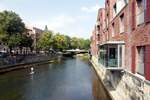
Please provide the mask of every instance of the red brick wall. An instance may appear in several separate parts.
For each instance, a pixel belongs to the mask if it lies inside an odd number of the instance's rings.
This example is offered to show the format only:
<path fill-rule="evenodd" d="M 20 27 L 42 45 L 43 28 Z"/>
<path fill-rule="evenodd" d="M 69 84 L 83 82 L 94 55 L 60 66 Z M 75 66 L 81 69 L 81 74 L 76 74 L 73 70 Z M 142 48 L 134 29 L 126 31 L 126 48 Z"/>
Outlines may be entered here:
<path fill-rule="evenodd" d="M 95 29 L 94 27 L 94 31 L 92 33 L 91 46 L 91 52 L 93 56 L 97 56 L 98 51 L 97 42 L 96 27 Z"/>
<path fill-rule="evenodd" d="M 145 63 L 145 76 L 147 80 L 150 80 L 150 46 L 148 46 L 146 45 L 150 45 L 150 23 L 145 23 L 139 26 L 136 26 L 136 21 L 135 17 L 136 13 L 136 5 L 135 0 L 129 0 L 129 4 L 122 9 L 113 20 L 113 5 L 115 4 L 116 0 L 105 0 L 108 1 L 108 6 L 106 1 L 105 3 L 105 6 L 106 8 L 102 10 L 100 10 L 98 16 L 102 25 L 103 28 L 101 28 L 100 33 L 99 44 L 100 44 L 106 41 L 125 41 L 125 63 L 126 69 L 131 71 L 134 73 L 135 73 L 136 65 L 136 52 L 137 54 L 136 47 L 139 46 L 146 46 L 146 52 Z M 99 36 L 95 35 L 96 32 L 94 32 L 92 37 L 96 37 L 97 36 L 97 39 L 94 38 L 93 41 L 93 54 L 96 55 L 97 55 L 98 49 L 96 42 L 97 42 L 98 37 Z M 124 33 L 120 33 L 120 17 L 124 12 L 125 31 Z M 147 0 L 147 7 L 146 20 L 147 22 L 150 21 L 150 0 Z M 116 36 L 112 37 L 112 23 L 116 24 L 115 25 L 115 35 Z M 108 29 L 104 27 L 106 24 L 106 17 L 108 13 L 109 23 Z M 104 25 L 103 21 L 105 21 L 105 25 Z M 107 40 L 107 37 L 109 37 L 109 40 Z M 103 16 L 104 15 L 106 16 Z"/>
<path fill-rule="evenodd" d="M 131 9 L 130 7 L 131 11 L 131 19 L 132 27 L 131 25 L 132 29 L 133 30 L 134 30 L 136 26 L 136 18 L 135 20 L 136 16 L 135 18 L 136 12 L 136 4 L 134 0 L 133 0 L 131 4 Z"/>
<path fill-rule="evenodd" d="M 150 80 L 150 45 L 147 45 L 145 48 L 145 76 L 147 80 Z"/>
<path fill-rule="evenodd" d="M 132 48 L 131 52 L 132 64 L 131 66 L 132 68 L 131 67 L 132 73 L 136 73 L 135 72 L 136 67 L 135 69 L 136 63 L 136 46 L 132 46 L 131 50 Z"/>
<path fill-rule="evenodd" d="M 145 17 L 147 23 L 148 22 L 150 21 L 150 0 L 146 0 L 146 19 Z"/>

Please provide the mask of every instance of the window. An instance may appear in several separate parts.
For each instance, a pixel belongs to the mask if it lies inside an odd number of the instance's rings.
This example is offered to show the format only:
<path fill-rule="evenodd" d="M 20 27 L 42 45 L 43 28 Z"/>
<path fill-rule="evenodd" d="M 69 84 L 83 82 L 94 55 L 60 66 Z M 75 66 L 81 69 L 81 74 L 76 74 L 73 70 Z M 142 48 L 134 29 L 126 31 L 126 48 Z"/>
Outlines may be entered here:
<path fill-rule="evenodd" d="M 124 19 L 124 15 L 123 13 L 120 17 L 120 33 L 123 33 L 125 30 Z"/>
<path fill-rule="evenodd" d="M 136 19 L 137 25 L 142 24 L 144 21 L 144 0 L 136 0 L 137 5 L 136 10 Z"/>
<path fill-rule="evenodd" d="M 97 30 L 100 31 L 100 25 L 97 25 Z"/>
<path fill-rule="evenodd" d="M 128 1 L 129 0 L 117 0 L 117 13 L 118 13 L 127 5 Z"/>
<path fill-rule="evenodd" d="M 113 17 L 115 17 L 117 12 L 117 7 L 115 2 L 115 5 L 113 7 Z"/>
<path fill-rule="evenodd" d="M 114 22 L 112 25 L 112 36 L 113 38 L 115 33 L 114 28 Z"/>
<path fill-rule="evenodd" d="M 109 51 L 110 49 L 109 55 L 109 59 L 116 59 L 116 48 L 110 48 Z"/>
<path fill-rule="evenodd" d="M 108 58 L 109 56 L 108 61 L 108 66 L 111 67 L 117 67 L 118 66 L 118 62 L 117 58 L 118 58 L 117 52 L 117 48 L 113 47 L 115 48 L 111 47 L 109 49 L 109 53 Z"/>
<path fill-rule="evenodd" d="M 97 34 L 97 40 L 100 41 L 100 34 Z"/>
<path fill-rule="evenodd" d="M 144 65 L 145 57 L 145 47 L 143 46 L 139 46 L 141 47 L 137 47 L 138 54 L 137 57 L 137 70 L 136 68 L 137 73 L 144 76 L 144 67 L 145 63 Z"/>

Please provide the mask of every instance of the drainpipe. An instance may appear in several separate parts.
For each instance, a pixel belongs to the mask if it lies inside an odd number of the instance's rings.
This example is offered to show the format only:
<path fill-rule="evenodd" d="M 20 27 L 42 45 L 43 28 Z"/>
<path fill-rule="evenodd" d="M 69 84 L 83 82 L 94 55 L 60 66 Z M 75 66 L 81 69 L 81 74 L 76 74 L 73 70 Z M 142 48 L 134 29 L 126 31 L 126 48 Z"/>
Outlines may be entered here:
<path fill-rule="evenodd" d="M 118 62 L 117 61 L 118 64 L 118 69 L 120 66 L 120 62 L 119 64 L 120 60 L 120 45 L 116 46 L 118 47 L 117 54 L 118 52 L 118 60 L 117 58 Z"/>

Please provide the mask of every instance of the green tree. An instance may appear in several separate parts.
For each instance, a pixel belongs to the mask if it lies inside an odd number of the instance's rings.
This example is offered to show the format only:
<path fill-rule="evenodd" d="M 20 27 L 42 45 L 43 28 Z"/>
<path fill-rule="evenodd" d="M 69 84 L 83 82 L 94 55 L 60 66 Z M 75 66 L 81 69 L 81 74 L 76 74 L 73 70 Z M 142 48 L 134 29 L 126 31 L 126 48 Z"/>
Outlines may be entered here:
<path fill-rule="evenodd" d="M 71 37 L 71 49 L 75 49 L 79 48 L 79 39 L 77 37 L 73 37 L 72 39 Z"/>
<path fill-rule="evenodd" d="M 69 36 L 65 35 L 66 41 L 67 42 L 66 49 L 71 49 L 71 38 Z"/>
<path fill-rule="evenodd" d="M 15 47 L 19 46 L 21 44 L 22 38 L 21 34 L 12 34 L 9 38 L 7 44 L 8 42 L 8 45 L 10 49 L 10 51 Z"/>
<path fill-rule="evenodd" d="M 0 12 L 0 30 L 5 33 L 11 35 L 15 34 L 22 33 L 25 31 L 25 27 L 24 23 L 23 23 L 21 18 L 19 17 L 20 16 L 15 13 L 16 12 L 8 11 L 2 11 L 4 12 Z"/>
<path fill-rule="evenodd" d="M 13 47 L 16 47 L 21 45 L 22 37 L 22 33 L 26 32 L 25 31 L 25 27 L 24 23 L 23 23 L 21 18 L 14 12 L 10 11 L 2 11 L 4 12 L 0 12 L 0 41 L 8 44 L 8 45 L 11 51 Z"/>
<path fill-rule="evenodd" d="M 90 47 L 90 40 L 88 39 L 86 39 L 74 37 L 72 39 L 71 37 L 71 41 L 70 45 L 71 43 L 70 48 L 73 49 L 89 49 Z"/>
<path fill-rule="evenodd" d="M 90 47 L 90 43 L 92 42 L 88 39 L 84 40 L 84 49 L 88 50 Z"/>
<path fill-rule="evenodd" d="M 52 38 L 53 33 L 49 31 L 50 32 L 46 32 L 42 33 L 41 37 L 40 38 L 37 43 L 37 48 L 41 50 L 49 50 L 52 46 L 53 41 Z"/>
<path fill-rule="evenodd" d="M 22 50 L 22 47 L 28 47 L 32 50 L 33 39 L 29 36 L 22 34 L 21 37 L 21 41 L 19 45 L 20 50 Z"/>
<path fill-rule="evenodd" d="M 57 34 L 53 36 L 53 47 L 56 51 L 57 50 L 61 51 L 67 49 L 68 46 L 67 41 L 68 43 L 67 38 L 67 37 L 58 33 Z"/>

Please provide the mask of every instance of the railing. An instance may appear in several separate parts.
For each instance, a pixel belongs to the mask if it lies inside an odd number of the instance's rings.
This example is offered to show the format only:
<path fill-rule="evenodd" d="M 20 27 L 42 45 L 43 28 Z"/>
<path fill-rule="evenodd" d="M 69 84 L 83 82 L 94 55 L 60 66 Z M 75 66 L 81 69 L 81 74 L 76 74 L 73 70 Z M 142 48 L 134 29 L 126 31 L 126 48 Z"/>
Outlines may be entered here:
<path fill-rule="evenodd" d="M 117 67 L 118 65 L 118 60 L 116 59 L 109 59 L 108 62 L 108 67 Z"/>

